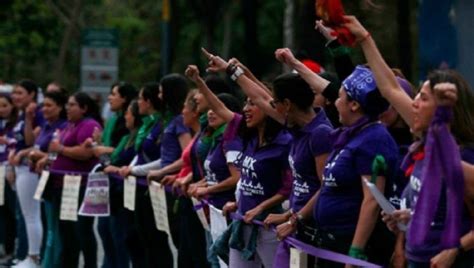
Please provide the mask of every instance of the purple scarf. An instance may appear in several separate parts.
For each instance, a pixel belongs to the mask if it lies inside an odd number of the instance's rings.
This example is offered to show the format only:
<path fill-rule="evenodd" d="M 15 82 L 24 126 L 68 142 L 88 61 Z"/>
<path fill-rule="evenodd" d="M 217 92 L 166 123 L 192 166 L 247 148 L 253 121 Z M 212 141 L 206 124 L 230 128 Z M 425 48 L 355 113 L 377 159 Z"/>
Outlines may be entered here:
<path fill-rule="evenodd" d="M 410 236 L 410 245 L 418 247 L 422 246 L 427 236 L 436 213 L 441 191 L 446 191 L 446 195 L 447 209 L 445 223 L 441 242 L 442 248 L 451 248 L 459 246 L 461 234 L 461 221 L 463 210 L 464 178 L 461 166 L 461 161 L 459 149 L 454 138 L 450 133 L 447 122 L 450 122 L 453 115 L 450 107 L 438 107 L 435 115 L 427 134 L 425 146 L 425 163 L 422 172 L 422 185 L 415 208 L 415 213 L 412 219 L 409 232 Z M 442 188 L 443 179 L 446 185 L 445 189 Z"/>
<path fill-rule="evenodd" d="M 344 147 L 351 139 L 354 135 L 360 131 L 368 122 L 369 124 L 369 117 L 365 116 L 364 116 L 350 126 L 346 127 L 341 127 L 331 132 L 330 137 L 331 140 L 333 144 L 333 151 L 338 151 Z"/>

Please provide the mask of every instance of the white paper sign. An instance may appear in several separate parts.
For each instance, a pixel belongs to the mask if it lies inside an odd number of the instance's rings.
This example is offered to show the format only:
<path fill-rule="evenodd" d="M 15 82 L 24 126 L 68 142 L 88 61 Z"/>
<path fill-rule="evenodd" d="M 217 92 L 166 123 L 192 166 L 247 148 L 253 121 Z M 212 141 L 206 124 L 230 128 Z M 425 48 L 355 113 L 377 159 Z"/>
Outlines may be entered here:
<path fill-rule="evenodd" d="M 135 209 L 135 204 L 136 184 L 136 177 L 132 176 L 130 176 L 124 179 L 124 207 L 128 209 L 129 210 L 134 211 Z"/>
<path fill-rule="evenodd" d="M 60 209 L 60 220 L 77 221 L 77 217 L 79 193 L 81 181 L 81 176 L 65 175 L 63 181 L 63 186 L 61 202 Z"/>
<path fill-rule="evenodd" d="M 227 223 L 226 218 L 227 217 L 223 216 L 222 211 L 218 209 L 211 205 L 209 205 L 210 221 L 210 231 L 213 241 L 216 241 L 219 236 L 224 232 L 225 232 L 227 228 Z M 219 258 L 220 267 L 223 268 L 227 268 L 227 265 Z"/>
<path fill-rule="evenodd" d="M 109 180 L 107 175 L 103 173 L 91 173 L 88 177 L 87 186 L 81 206 L 78 214 L 82 216 L 94 216 L 105 217 L 110 215 L 109 188 Z"/>
<path fill-rule="evenodd" d="M 369 189 L 372 194 L 383 211 L 388 214 L 392 214 L 396 209 L 395 208 L 385 197 L 379 190 L 376 185 L 370 182 L 365 178 L 364 177 L 364 181 L 366 185 Z M 401 223 L 396 224 L 401 231 L 406 231 L 406 225 Z"/>
<path fill-rule="evenodd" d="M 5 190 L 6 172 L 6 167 L 5 165 L 1 165 L 0 168 L 0 206 L 3 206 L 5 202 Z"/>
<path fill-rule="evenodd" d="M 210 211 L 210 230 L 213 241 L 217 241 L 216 240 L 227 228 L 227 223 L 226 218 L 227 217 L 223 216 L 222 211 L 218 209 L 211 205 L 209 205 Z"/>
<path fill-rule="evenodd" d="M 46 170 L 43 170 L 34 195 L 34 199 L 39 200 L 37 201 L 41 200 L 45 187 L 49 178 L 50 172 Z"/>
<path fill-rule="evenodd" d="M 168 218 L 166 198 L 166 194 L 164 190 L 158 182 L 152 181 L 149 186 L 149 190 L 154 216 L 156 227 L 159 230 L 165 232 L 170 236 L 170 231 Z"/>
<path fill-rule="evenodd" d="M 305 268 L 308 266 L 307 263 L 307 254 L 295 248 L 290 248 L 290 268 Z"/>
<path fill-rule="evenodd" d="M 196 210 L 195 210 L 198 217 L 202 225 L 205 230 L 210 231 L 210 227 L 203 209 L 201 208 Z M 197 198 L 191 197 L 192 202 L 194 207 L 202 205 L 201 204 L 201 202 L 196 199 Z"/>

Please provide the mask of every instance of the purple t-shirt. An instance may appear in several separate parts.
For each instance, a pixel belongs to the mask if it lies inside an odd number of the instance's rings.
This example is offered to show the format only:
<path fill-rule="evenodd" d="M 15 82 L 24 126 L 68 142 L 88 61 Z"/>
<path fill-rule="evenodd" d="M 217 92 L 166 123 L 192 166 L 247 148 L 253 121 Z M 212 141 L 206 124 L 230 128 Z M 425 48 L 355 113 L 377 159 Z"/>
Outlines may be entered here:
<path fill-rule="evenodd" d="M 169 123 L 164 130 L 162 137 L 161 156 L 161 166 L 164 167 L 172 163 L 181 157 L 182 150 L 179 141 L 179 135 L 186 133 L 190 133 L 189 128 L 185 127 L 183 121 L 183 117 L 184 116 L 180 115 L 173 118 Z"/>
<path fill-rule="evenodd" d="M 15 150 L 17 152 L 24 149 L 28 147 L 25 142 L 25 137 L 24 133 L 25 125 L 25 114 L 24 112 L 20 112 L 18 119 L 15 125 L 11 134 L 14 136 L 12 136 L 16 141 Z M 33 128 L 40 126 L 40 127 L 44 124 L 44 119 L 42 114 L 39 109 L 37 109 L 35 115 L 34 121 L 33 124 Z"/>
<path fill-rule="evenodd" d="M 137 163 L 136 161 L 135 165 L 140 165 L 145 164 L 160 158 L 161 146 L 162 125 L 160 121 L 158 121 L 144 140 L 139 149 Z M 146 180 L 146 176 L 137 177 L 138 180 Z M 141 183 L 137 185 L 142 186 Z"/>
<path fill-rule="evenodd" d="M 442 190 L 437 210 L 429 232 L 423 246 L 417 247 L 410 246 L 410 233 L 407 229 L 406 236 L 406 256 L 411 260 L 421 262 L 428 262 L 437 254 L 443 250 L 441 246 L 441 238 L 444 227 L 444 223 L 446 216 L 446 192 Z M 419 193 L 423 182 L 422 179 L 422 171 L 424 164 L 424 159 L 416 162 L 408 184 L 405 189 L 402 196 L 402 203 L 406 205 L 407 208 L 414 210 Z M 466 148 L 461 150 L 461 159 L 474 165 L 474 148 Z M 463 234 L 467 233 L 471 227 L 471 220 L 467 208 L 465 208 L 462 220 L 463 224 Z M 442 189 L 445 189 L 445 185 L 443 181 Z"/>
<path fill-rule="evenodd" d="M 397 145 L 384 126 L 379 123 L 373 123 L 360 130 L 341 150 L 331 152 L 326 164 L 323 176 L 323 184 L 317 201 L 314 207 L 313 214 L 316 221 L 321 229 L 340 234 L 353 234 L 357 224 L 361 205 L 363 198 L 363 194 L 361 176 L 372 174 L 372 165 L 374 158 L 378 155 L 382 155 L 386 161 L 388 169 L 383 175 L 386 179 L 386 185 L 390 185 L 396 166 L 398 151 Z"/>
<path fill-rule="evenodd" d="M 291 136 L 285 131 L 281 131 L 272 143 L 258 148 L 257 137 L 254 137 L 247 146 L 241 157 L 241 168 L 239 208 L 239 212 L 243 214 L 252 209 L 264 201 L 270 198 L 279 192 L 283 185 L 284 181 L 289 169 L 288 159 L 289 145 L 291 141 Z"/>
<path fill-rule="evenodd" d="M 314 119 L 300 130 L 291 131 L 293 138 L 290 149 L 288 159 L 293 175 L 293 186 L 290 200 L 293 211 L 299 211 L 311 198 L 320 187 L 320 183 L 317 172 L 315 161 L 315 157 L 330 152 L 332 145 L 328 135 L 333 131 L 332 126 L 325 113 L 321 108 Z"/>
<path fill-rule="evenodd" d="M 71 147 L 81 145 L 87 138 L 91 138 L 93 134 L 95 128 L 101 129 L 101 125 L 93 119 L 89 118 L 86 118 L 76 123 L 69 122 L 62 132 L 60 134 L 60 140 L 63 145 L 67 147 Z M 94 157 L 84 161 L 70 158 L 61 154 L 58 154 L 57 159 L 51 164 L 51 169 L 70 171 L 89 172 L 98 163 L 98 159 Z"/>
<path fill-rule="evenodd" d="M 47 122 L 44 123 L 38 136 L 35 141 L 35 147 L 39 149 L 40 151 L 44 152 L 48 152 L 48 148 L 53 136 L 54 132 L 57 130 L 63 130 L 67 125 L 67 121 L 63 119 L 58 120 L 52 124 L 50 124 Z"/>
<path fill-rule="evenodd" d="M 228 164 L 233 164 L 236 160 L 237 152 L 242 151 L 242 143 L 239 137 L 229 141 L 223 142 L 222 136 L 217 138 L 216 146 L 210 149 L 208 154 L 204 162 L 204 168 L 205 178 L 208 185 L 209 186 L 215 185 L 229 178 L 231 174 L 229 170 Z M 221 209 L 226 202 L 236 200 L 234 195 L 235 189 L 230 189 L 222 192 L 209 194 L 209 202 L 215 207 Z"/>
<path fill-rule="evenodd" d="M 7 161 L 8 157 L 8 145 L 0 144 L 0 162 L 4 162 Z M 6 137 L 11 136 L 11 131 L 12 130 L 8 131 L 5 129 L 6 128 L 7 120 L 3 119 L 0 119 L 0 134 L 1 136 L 5 135 L 8 136 Z"/>

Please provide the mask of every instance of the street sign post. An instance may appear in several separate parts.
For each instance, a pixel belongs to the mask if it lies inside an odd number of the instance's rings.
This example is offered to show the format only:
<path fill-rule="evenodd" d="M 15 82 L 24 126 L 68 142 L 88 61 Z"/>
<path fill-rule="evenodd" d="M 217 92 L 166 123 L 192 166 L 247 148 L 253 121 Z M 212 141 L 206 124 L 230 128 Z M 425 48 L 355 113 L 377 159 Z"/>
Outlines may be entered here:
<path fill-rule="evenodd" d="M 118 31 L 115 29 L 89 28 L 83 31 L 81 38 L 82 42 L 81 51 L 81 90 L 89 92 L 108 93 L 112 84 L 113 83 L 118 80 L 118 60 L 119 56 L 118 45 Z"/>

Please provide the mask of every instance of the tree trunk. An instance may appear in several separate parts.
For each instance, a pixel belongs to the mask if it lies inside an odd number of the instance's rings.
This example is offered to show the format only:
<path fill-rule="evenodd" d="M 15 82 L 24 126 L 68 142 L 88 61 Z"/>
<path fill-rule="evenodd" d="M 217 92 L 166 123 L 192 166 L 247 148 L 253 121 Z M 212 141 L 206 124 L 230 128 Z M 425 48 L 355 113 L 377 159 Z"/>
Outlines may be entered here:
<path fill-rule="evenodd" d="M 72 12 L 71 11 L 71 16 L 68 23 L 66 23 L 66 28 L 62 39 L 59 53 L 54 74 L 54 78 L 56 81 L 63 82 L 62 80 L 63 76 L 63 72 L 70 41 L 74 34 L 77 29 L 77 22 L 81 14 L 81 10 L 82 0 L 75 0 Z"/>
<path fill-rule="evenodd" d="M 285 6 L 284 16 L 283 29 L 283 47 L 288 47 L 286 48 L 294 49 L 294 25 L 295 5 L 294 0 L 285 0 L 286 5 Z M 289 72 L 291 68 L 287 65 L 283 63 L 283 68 L 284 72 Z"/>
<path fill-rule="evenodd" d="M 410 5 L 409 0 L 398 0 L 398 12 L 397 16 L 398 24 L 399 55 L 400 67 L 403 73 L 409 81 L 412 81 L 412 65 L 413 53 L 411 45 L 412 37 L 411 39 L 410 22 Z"/>

